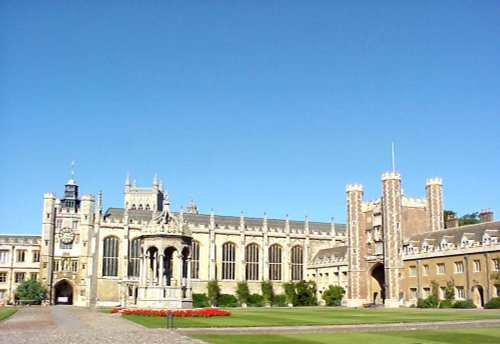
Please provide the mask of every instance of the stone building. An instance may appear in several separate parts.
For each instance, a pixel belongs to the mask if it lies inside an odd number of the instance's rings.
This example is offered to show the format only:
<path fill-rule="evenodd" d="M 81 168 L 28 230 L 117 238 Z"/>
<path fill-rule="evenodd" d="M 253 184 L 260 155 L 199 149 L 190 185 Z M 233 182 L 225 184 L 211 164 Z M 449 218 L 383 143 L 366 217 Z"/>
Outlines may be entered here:
<path fill-rule="evenodd" d="M 17 273 L 39 273 L 39 278 L 48 288 L 51 302 L 62 304 L 164 308 L 189 308 L 192 304 L 192 293 L 205 293 L 207 282 L 218 280 L 223 293 L 234 293 L 238 281 L 247 281 L 252 293 L 260 293 L 260 283 L 265 280 L 273 281 L 276 293 L 282 293 L 282 282 L 312 280 L 318 285 L 318 300 L 329 285 L 340 285 L 346 289 L 345 306 L 359 306 L 369 303 L 383 304 L 387 307 L 415 304 L 417 298 L 429 295 L 431 281 L 437 281 L 441 291 L 453 277 L 457 298 L 472 298 L 479 306 L 500 293 L 500 286 L 490 279 L 491 273 L 499 270 L 500 248 L 498 241 L 500 222 L 494 222 L 491 211 L 481 211 L 481 224 L 444 229 L 442 187 L 441 178 L 429 178 L 426 183 L 424 198 L 407 197 L 403 194 L 400 175 L 394 171 L 382 174 L 382 196 L 376 200 L 364 201 L 362 184 L 351 184 L 346 187 L 347 224 L 312 222 L 307 217 L 302 221 L 292 221 L 286 215 L 284 219 L 269 219 L 266 214 L 261 218 L 216 215 L 213 210 L 208 214 L 200 214 L 192 198 L 184 210 L 175 212 L 170 209 L 169 195 L 155 175 L 151 187 L 138 187 L 126 176 L 123 207 L 102 209 L 102 195 L 79 195 L 79 187 L 72 176 L 66 184 L 62 199 L 51 193 L 44 194 L 41 236 L 0 236 L 0 291 L 5 300 L 12 300 Z M 13 257 L 23 250 L 30 263 L 13 261 Z"/>

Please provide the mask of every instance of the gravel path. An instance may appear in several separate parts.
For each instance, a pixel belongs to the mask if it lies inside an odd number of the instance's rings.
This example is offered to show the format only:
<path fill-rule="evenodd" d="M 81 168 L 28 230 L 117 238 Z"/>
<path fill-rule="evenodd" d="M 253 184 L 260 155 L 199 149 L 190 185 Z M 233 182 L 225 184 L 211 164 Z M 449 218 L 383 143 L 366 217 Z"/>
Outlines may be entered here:
<path fill-rule="evenodd" d="M 0 343 L 16 344 L 20 343 L 55 344 L 84 344 L 107 343 L 142 343 L 155 344 L 164 343 L 183 344 L 200 343 L 204 342 L 186 337 L 173 331 L 165 329 L 148 329 L 121 318 L 118 314 L 114 315 L 104 314 L 97 311 L 81 307 L 63 306 L 53 306 L 51 307 L 29 307 L 21 308 L 13 315 L 4 321 L 0 322 Z"/>
<path fill-rule="evenodd" d="M 382 331 L 405 330 L 430 329 L 486 327 L 500 326 L 500 319 L 494 319 L 490 320 L 476 320 L 454 321 L 423 322 L 403 323 L 371 324 L 343 325 L 298 326 L 243 327 L 211 328 L 182 328 L 175 330 L 179 333 L 187 335 L 190 334 L 287 334 L 337 332 L 367 332 Z"/>

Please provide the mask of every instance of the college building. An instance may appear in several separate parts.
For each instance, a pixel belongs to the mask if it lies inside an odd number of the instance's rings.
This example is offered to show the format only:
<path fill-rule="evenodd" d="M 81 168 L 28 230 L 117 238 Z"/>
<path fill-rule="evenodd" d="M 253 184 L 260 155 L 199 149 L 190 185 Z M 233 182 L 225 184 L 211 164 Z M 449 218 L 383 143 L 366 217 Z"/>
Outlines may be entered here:
<path fill-rule="evenodd" d="M 175 212 L 170 209 L 169 195 L 155 175 L 151 187 L 138 187 L 126 176 L 123 207 L 102 209 L 102 193 L 96 196 L 88 194 L 80 195 L 73 173 L 65 186 L 63 196 L 59 198 L 53 193 L 46 193 L 43 198 L 41 236 L 17 235 L 0 235 L 0 302 L 14 302 L 16 286 L 26 278 L 39 279 L 47 288 L 51 303 L 85 306 L 116 306 L 160 308 L 191 308 L 193 293 L 205 293 L 208 281 L 218 280 L 222 293 L 235 294 L 237 282 L 246 281 L 252 293 L 259 293 L 261 281 L 272 281 L 276 294 L 283 293 L 282 284 L 289 281 L 311 280 L 316 281 L 318 301 L 329 285 L 340 285 L 346 290 L 344 305 L 355 307 L 368 303 L 383 304 L 387 307 L 408 306 L 429 295 L 431 281 L 437 281 L 442 294 L 448 281 L 454 281 L 456 299 L 472 299 L 479 306 L 500 294 L 500 285 L 491 278 L 491 272 L 499 271 L 500 253 L 500 221 L 494 222 L 491 210 L 482 210 L 479 224 L 459 227 L 456 218 L 449 219 L 446 230 L 443 215 L 442 181 L 438 178 L 427 179 L 424 198 L 403 196 L 400 173 L 386 172 L 381 177 L 382 190 L 381 197 L 375 200 L 363 201 L 363 185 L 351 184 L 346 186 L 347 224 L 315 222 L 309 220 L 269 219 L 266 214 L 261 218 L 216 215 L 213 210 L 208 214 L 200 214 L 192 198 L 185 208 Z"/>

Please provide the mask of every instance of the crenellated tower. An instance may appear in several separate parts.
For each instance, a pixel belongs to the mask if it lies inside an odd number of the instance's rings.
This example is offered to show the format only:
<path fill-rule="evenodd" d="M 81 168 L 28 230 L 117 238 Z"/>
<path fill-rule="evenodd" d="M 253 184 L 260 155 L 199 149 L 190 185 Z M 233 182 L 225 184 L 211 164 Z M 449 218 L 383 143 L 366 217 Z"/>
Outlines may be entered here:
<path fill-rule="evenodd" d="M 436 177 L 434 178 L 428 178 L 426 181 L 426 189 L 427 211 L 427 226 L 429 231 L 435 231 L 439 230 L 444 229 L 443 206 L 443 184 L 441 178 Z"/>
<path fill-rule="evenodd" d="M 402 200 L 401 177 L 399 173 L 395 172 L 387 172 L 382 174 L 382 216 L 384 244 L 384 258 L 385 292 L 385 299 L 384 303 L 386 307 L 394 308 L 399 306 L 400 290 L 401 292 L 400 280 L 403 267 L 402 262 L 402 249 L 403 239 L 402 230 L 403 226 L 402 221 Z"/>
<path fill-rule="evenodd" d="M 365 278 L 366 272 L 366 263 L 364 259 L 366 252 L 366 235 L 362 226 L 363 220 L 362 206 L 363 196 L 363 186 L 359 184 L 351 184 L 346 186 L 347 225 L 348 241 L 348 275 L 347 306 L 352 307 L 358 307 L 365 303 L 367 294 Z"/>

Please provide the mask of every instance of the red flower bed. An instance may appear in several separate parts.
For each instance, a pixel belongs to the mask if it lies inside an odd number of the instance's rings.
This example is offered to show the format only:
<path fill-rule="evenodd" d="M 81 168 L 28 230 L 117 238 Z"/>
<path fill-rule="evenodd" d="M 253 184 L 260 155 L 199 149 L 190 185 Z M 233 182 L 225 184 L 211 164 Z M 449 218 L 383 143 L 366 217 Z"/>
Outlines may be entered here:
<path fill-rule="evenodd" d="M 110 313 L 116 313 L 121 311 L 125 308 L 121 307 L 115 307 L 111 309 Z"/>
<path fill-rule="evenodd" d="M 176 317 L 202 317 L 225 316 L 229 316 L 232 314 L 228 311 L 222 310 L 214 308 L 207 308 L 205 309 L 198 309 L 176 310 L 164 310 L 142 309 L 123 309 L 120 311 L 124 314 L 128 314 L 150 316 L 155 316 L 164 317 L 170 314 Z"/>

